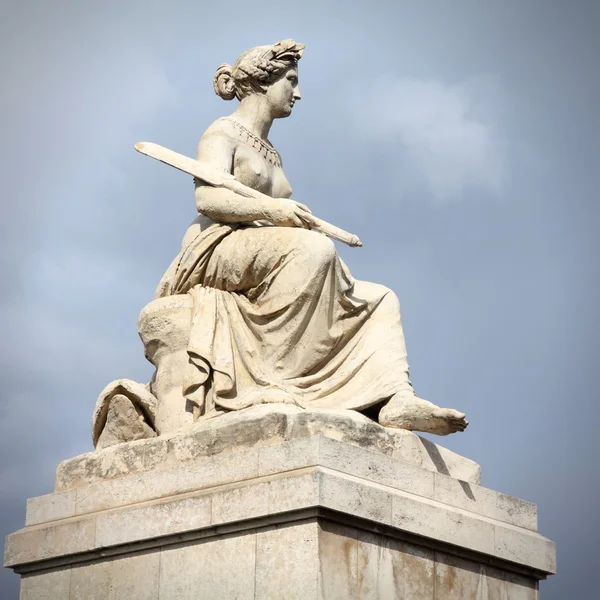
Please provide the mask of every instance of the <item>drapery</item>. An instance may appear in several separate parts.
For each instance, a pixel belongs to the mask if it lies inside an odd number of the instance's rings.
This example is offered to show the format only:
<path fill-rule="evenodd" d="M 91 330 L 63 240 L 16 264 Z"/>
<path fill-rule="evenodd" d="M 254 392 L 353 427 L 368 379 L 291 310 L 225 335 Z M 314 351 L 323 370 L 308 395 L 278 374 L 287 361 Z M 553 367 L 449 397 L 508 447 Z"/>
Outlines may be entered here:
<path fill-rule="evenodd" d="M 224 409 L 237 410 L 262 402 L 293 402 L 301 406 L 332 408 L 364 409 L 411 387 L 398 301 L 394 293 L 382 286 L 354 280 L 329 239 L 318 233 L 298 228 L 250 225 L 231 225 L 214 223 L 190 237 L 160 283 L 157 295 L 188 294 L 193 298 L 193 316 L 188 348 L 189 363 L 183 386 L 184 396 L 189 397 L 211 377 L 213 404 Z"/>

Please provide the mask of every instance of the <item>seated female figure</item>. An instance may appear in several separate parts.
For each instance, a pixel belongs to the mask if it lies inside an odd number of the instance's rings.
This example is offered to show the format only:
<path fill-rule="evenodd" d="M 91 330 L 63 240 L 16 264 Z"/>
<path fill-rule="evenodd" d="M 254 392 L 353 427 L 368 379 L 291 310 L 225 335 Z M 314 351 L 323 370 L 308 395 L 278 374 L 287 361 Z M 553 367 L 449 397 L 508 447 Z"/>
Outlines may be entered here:
<path fill-rule="evenodd" d="M 300 95 L 298 84 L 298 65 L 304 46 L 289 39 L 274 45 L 254 48 L 242 54 L 233 67 L 222 64 L 214 78 L 215 93 L 227 100 L 240 100 L 234 113 L 213 123 L 201 138 L 197 160 L 233 174 L 238 180 L 270 197 L 262 200 L 245 198 L 230 191 L 196 182 L 195 198 L 200 218 L 187 232 L 180 254 L 162 279 L 157 295 L 161 297 L 188 293 L 193 299 L 191 330 L 187 351 L 189 363 L 183 383 L 183 394 L 207 416 L 267 402 L 290 402 L 305 407 L 338 408 L 366 411 L 383 425 L 442 434 L 463 430 L 467 426 L 463 413 L 438 407 L 415 396 L 410 380 L 398 301 L 393 292 L 383 286 L 354 280 L 338 256 L 332 240 L 305 227 L 306 206 L 290 199 L 291 189 L 282 168 L 280 156 L 267 139 L 273 120 L 289 116 Z"/>

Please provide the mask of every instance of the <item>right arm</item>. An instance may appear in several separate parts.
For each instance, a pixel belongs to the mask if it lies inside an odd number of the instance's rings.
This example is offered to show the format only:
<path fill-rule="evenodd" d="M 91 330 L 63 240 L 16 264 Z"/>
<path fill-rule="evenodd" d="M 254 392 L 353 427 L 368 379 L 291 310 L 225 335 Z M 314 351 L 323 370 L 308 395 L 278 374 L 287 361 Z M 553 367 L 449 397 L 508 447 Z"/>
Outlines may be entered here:
<path fill-rule="evenodd" d="M 296 214 L 303 209 L 295 201 L 282 198 L 263 198 L 259 199 L 243 197 L 227 189 L 213 187 L 201 181 L 196 180 L 195 200 L 198 212 L 217 222 L 232 223 L 245 223 L 264 219 L 280 226 L 287 226 L 306 227 L 305 222 Z M 229 173 L 233 173 L 233 161 L 235 150 L 235 142 L 222 132 L 209 130 L 202 138 L 199 143 L 197 160 L 214 168 L 223 170 Z"/>

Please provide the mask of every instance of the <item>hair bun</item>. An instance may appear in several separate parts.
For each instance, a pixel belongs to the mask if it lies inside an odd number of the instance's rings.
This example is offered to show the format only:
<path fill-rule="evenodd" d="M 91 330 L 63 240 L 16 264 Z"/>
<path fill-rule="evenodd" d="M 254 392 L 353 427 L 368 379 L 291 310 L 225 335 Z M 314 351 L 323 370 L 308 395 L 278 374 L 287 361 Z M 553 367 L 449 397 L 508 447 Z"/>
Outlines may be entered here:
<path fill-rule="evenodd" d="M 215 93 L 224 100 L 231 100 L 236 97 L 235 88 L 235 82 L 233 76 L 233 69 L 231 65 L 225 63 L 219 66 L 213 78 L 213 85 Z"/>

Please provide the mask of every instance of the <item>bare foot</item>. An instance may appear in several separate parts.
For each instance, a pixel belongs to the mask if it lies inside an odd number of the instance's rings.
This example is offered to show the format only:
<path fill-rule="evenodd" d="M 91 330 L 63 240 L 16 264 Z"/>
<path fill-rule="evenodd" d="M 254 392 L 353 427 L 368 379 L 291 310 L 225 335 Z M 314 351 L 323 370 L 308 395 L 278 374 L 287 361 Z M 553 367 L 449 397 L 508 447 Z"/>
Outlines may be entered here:
<path fill-rule="evenodd" d="M 382 407 L 378 419 L 380 424 L 386 427 L 398 428 L 442 435 L 446 435 L 460 431 L 464 431 L 468 424 L 465 418 L 465 414 L 455 410 L 446 408 L 441 408 L 428 401 L 421 399 L 416 396 L 399 393 L 394 396 Z"/>

